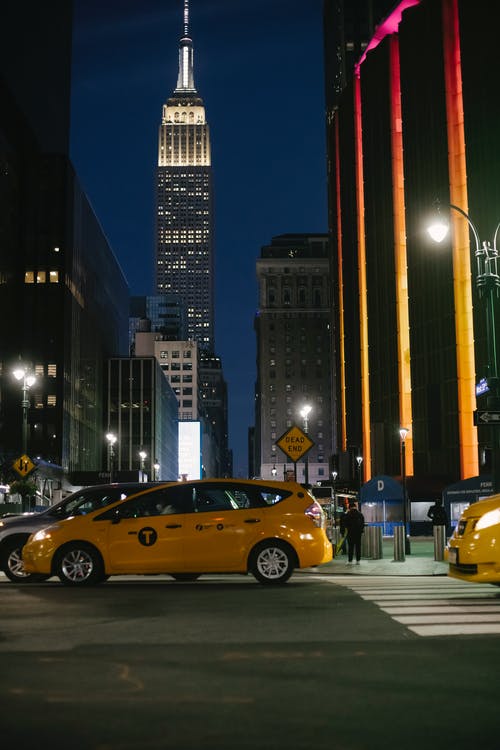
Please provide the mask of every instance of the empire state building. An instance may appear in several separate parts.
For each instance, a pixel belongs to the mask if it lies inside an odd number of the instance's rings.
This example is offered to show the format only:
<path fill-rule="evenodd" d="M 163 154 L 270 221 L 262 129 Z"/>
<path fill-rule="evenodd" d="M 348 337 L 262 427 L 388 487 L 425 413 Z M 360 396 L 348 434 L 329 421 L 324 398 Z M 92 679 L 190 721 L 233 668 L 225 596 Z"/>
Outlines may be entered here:
<path fill-rule="evenodd" d="M 187 307 L 188 337 L 197 341 L 203 349 L 214 351 L 214 261 L 213 238 L 213 194 L 209 126 L 206 121 L 204 104 L 195 87 L 193 71 L 193 44 L 189 34 L 189 0 L 184 0 L 184 26 L 179 45 L 179 69 L 177 85 L 172 95 L 163 106 L 162 122 L 159 129 L 156 222 L 156 294 L 179 293 Z"/>

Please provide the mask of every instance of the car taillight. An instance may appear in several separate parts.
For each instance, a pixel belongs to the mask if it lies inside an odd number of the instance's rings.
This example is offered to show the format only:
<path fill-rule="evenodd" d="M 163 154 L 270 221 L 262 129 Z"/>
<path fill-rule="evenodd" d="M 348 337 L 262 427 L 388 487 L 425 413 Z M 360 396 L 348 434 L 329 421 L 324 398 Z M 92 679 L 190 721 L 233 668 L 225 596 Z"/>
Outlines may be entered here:
<path fill-rule="evenodd" d="M 320 504 L 315 501 L 305 509 L 305 515 L 309 517 L 316 527 L 324 528 L 325 524 L 325 517 L 324 513 Z"/>

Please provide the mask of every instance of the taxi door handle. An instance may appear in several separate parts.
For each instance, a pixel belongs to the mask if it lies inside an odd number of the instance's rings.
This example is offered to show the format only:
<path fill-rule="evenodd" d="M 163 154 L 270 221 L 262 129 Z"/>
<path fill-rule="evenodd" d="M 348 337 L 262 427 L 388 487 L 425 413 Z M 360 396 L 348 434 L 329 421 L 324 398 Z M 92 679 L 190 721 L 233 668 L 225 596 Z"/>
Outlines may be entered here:
<path fill-rule="evenodd" d="M 261 521 L 261 519 L 259 518 L 248 518 L 250 519 L 245 519 L 244 523 L 257 523 Z"/>
<path fill-rule="evenodd" d="M 138 532 L 136 531 L 129 531 L 128 534 L 131 535 L 137 535 Z"/>
<path fill-rule="evenodd" d="M 182 525 L 180 524 L 169 524 L 164 527 L 166 528 L 181 528 Z"/>

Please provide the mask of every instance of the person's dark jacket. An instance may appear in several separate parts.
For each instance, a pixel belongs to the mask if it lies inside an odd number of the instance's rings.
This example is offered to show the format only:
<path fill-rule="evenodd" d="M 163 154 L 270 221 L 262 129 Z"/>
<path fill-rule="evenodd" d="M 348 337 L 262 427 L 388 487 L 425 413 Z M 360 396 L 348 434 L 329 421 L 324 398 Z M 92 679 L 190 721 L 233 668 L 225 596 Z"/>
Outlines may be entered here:
<path fill-rule="evenodd" d="M 361 536 L 364 530 L 365 523 L 363 514 L 355 508 L 350 508 L 342 520 L 342 526 L 348 536 Z"/>
<path fill-rule="evenodd" d="M 445 508 L 439 504 L 435 504 L 429 508 L 428 512 L 428 516 L 432 521 L 433 526 L 446 525 L 447 523 L 447 514 Z"/>

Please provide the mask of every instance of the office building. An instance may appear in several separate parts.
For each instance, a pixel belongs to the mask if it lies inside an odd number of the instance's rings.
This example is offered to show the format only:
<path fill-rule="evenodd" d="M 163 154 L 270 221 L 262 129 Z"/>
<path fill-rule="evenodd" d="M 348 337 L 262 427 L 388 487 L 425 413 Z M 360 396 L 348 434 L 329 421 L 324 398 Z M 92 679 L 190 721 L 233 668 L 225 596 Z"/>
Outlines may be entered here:
<path fill-rule="evenodd" d="M 29 14 L 22 4 L 7 2 L 2 7 L 2 21 L 5 37 L 0 54 L 0 159 L 2 179 L 2 199 L 0 203 L 0 344 L 0 450 L 4 475 L 9 473 L 13 459 L 25 450 L 31 458 L 60 466 L 66 477 L 75 470 L 96 471 L 101 468 L 103 456 L 104 377 L 107 357 L 127 353 L 128 286 L 68 159 L 70 97 L 71 43 L 71 4 L 56 0 L 48 6 L 31 5 Z M 14 379 L 12 372 L 21 365 L 36 379 L 24 396 L 21 382 Z M 35 76 L 32 60 L 37 60 Z"/>
<path fill-rule="evenodd" d="M 140 476 L 152 480 L 178 481 L 178 454 L 177 399 L 156 358 L 139 356 L 131 358 L 112 358 L 108 360 L 107 379 L 107 411 L 106 420 L 107 430 L 117 438 L 112 448 L 114 481 L 126 480 Z M 108 471 L 111 457 L 108 453 Z"/>
<path fill-rule="evenodd" d="M 193 44 L 189 34 L 189 7 L 185 0 L 183 34 L 179 46 L 179 68 L 177 86 L 163 107 L 162 121 L 159 130 L 157 181 L 156 227 L 156 294 L 179 293 L 187 307 L 188 338 L 196 340 L 202 348 L 214 352 L 214 254 L 212 170 L 209 126 L 206 119 L 204 104 L 195 87 L 193 65 Z"/>
<path fill-rule="evenodd" d="M 474 411 L 494 408 L 498 402 L 493 372 L 498 366 L 489 341 L 498 312 L 498 293 L 488 291 L 500 287 L 496 249 L 477 250 L 471 224 L 483 240 L 492 240 L 500 215 L 499 159 L 494 125 L 500 109 L 496 91 L 496 30 L 485 21 L 492 6 L 486 2 L 469 3 L 465 0 L 401 0 L 387 16 L 380 18 L 374 34 L 339 91 L 332 66 L 326 68 L 326 85 L 333 105 L 328 112 L 328 164 L 331 253 L 335 293 L 333 312 L 336 391 L 336 451 L 340 475 L 348 475 L 350 445 L 360 447 L 364 482 L 383 475 L 402 477 L 406 472 L 411 501 L 430 500 L 452 483 L 477 477 L 487 495 L 495 467 L 500 431 L 475 424 Z M 439 198 L 441 217 L 452 224 L 452 234 L 438 247 L 430 241 L 426 229 Z M 476 399 L 476 386 L 485 378 L 490 390 Z M 325 29 L 325 41 L 329 44 L 331 29 Z M 401 439 L 400 427 L 408 431 Z"/>
<path fill-rule="evenodd" d="M 328 236 L 321 234 L 291 234 L 274 237 L 270 244 L 262 248 L 260 257 L 257 261 L 257 273 L 259 288 L 259 307 L 255 322 L 257 341 L 256 423 L 254 436 L 255 452 L 255 472 L 263 478 L 283 478 L 288 470 L 294 470 L 293 464 L 277 445 L 280 438 L 294 425 L 303 430 L 306 426 L 300 412 L 306 404 L 311 407 L 306 432 L 314 444 L 307 455 L 309 482 L 327 481 L 329 477 L 329 460 L 332 450 L 331 368 L 330 342 L 330 286 L 328 248 Z M 298 481 L 305 481 L 305 466 L 302 461 L 296 468 Z"/>

